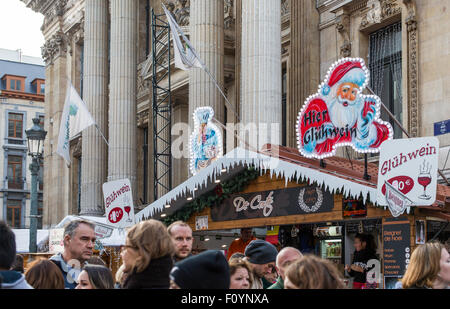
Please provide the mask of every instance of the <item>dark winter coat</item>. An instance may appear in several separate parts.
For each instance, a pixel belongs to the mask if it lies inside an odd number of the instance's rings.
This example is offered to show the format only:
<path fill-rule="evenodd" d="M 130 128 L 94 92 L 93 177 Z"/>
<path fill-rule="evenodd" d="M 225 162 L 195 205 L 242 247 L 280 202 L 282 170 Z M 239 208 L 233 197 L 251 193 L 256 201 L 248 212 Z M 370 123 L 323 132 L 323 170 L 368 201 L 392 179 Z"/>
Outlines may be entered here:
<path fill-rule="evenodd" d="M 172 257 L 170 255 L 157 259 L 152 259 L 146 269 L 141 272 L 137 273 L 135 268 L 130 275 L 128 275 L 123 285 L 123 289 L 168 289 L 170 286 L 170 282 L 169 275 L 173 265 Z"/>

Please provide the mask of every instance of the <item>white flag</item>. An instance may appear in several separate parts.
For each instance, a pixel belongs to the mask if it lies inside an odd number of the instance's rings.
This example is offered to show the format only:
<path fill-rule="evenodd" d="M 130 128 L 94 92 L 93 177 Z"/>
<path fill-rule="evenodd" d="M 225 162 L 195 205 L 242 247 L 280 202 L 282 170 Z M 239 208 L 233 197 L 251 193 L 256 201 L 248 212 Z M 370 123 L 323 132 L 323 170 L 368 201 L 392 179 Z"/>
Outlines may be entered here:
<path fill-rule="evenodd" d="M 205 67 L 197 53 L 191 43 L 187 38 L 171 14 L 166 8 L 163 3 L 162 5 L 168 20 L 174 44 L 175 66 L 183 70 L 188 70 L 194 67 L 204 69 Z M 180 37 L 184 40 L 185 48 L 184 47 Z"/>
<path fill-rule="evenodd" d="M 69 80 L 68 84 L 65 103 L 61 119 L 59 135 L 58 140 L 57 153 L 61 155 L 69 165 L 71 163 L 69 154 L 70 146 L 70 140 L 80 132 L 91 125 L 96 123 L 95 122 L 89 111 L 83 101 Z"/>

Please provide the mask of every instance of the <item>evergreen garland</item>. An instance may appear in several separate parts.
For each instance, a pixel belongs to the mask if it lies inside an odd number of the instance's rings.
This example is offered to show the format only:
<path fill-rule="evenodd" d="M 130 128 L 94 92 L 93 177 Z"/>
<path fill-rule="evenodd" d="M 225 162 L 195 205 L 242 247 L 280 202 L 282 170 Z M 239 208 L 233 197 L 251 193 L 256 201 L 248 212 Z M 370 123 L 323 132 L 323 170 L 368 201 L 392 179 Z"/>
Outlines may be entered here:
<path fill-rule="evenodd" d="M 171 215 L 163 219 L 162 222 L 167 226 L 176 221 L 180 220 L 185 222 L 190 218 L 193 213 L 200 212 L 206 208 L 220 205 L 225 199 L 229 198 L 232 194 L 243 191 L 250 182 L 258 177 L 259 173 L 253 166 L 236 175 L 235 177 L 220 184 L 213 190 L 201 196 L 190 202 L 182 208 L 178 210 Z"/>

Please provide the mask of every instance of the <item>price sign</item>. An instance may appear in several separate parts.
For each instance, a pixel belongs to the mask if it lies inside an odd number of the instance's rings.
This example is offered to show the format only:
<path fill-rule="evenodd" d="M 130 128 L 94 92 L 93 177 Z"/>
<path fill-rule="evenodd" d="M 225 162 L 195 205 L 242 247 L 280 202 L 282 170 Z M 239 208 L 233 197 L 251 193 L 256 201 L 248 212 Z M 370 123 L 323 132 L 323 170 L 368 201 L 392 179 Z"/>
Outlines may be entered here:
<path fill-rule="evenodd" d="M 118 228 L 124 228 L 133 225 L 135 221 L 134 218 L 134 208 L 130 181 L 127 179 L 118 180 L 109 182 L 103 184 L 103 190 L 105 203 L 106 217 L 109 224 Z"/>
<path fill-rule="evenodd" d="M 377 204 L 383 206 L 388 206 L 393 216 L 396 217 L 404 213 L 405 209 L 411 206 L 428 206 L 433 204 L 436 198 L 439 140 L 434 137 L 428 137 L 424 138 L 400 139 L 385 142 L 381 147 L 377 191 Z"/>

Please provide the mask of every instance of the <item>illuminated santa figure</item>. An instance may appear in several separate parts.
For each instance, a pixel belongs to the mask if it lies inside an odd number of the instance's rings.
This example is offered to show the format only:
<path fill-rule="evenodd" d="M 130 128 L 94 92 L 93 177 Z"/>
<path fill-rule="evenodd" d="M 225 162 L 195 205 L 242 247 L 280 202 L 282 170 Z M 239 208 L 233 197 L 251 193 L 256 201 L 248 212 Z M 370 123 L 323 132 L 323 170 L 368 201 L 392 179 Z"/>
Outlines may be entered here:
<path fill-rule="evenodd" d="M 379 119 L 380 100 L 377 96 L 361 95 L 362 91 L 367 85 L 369 78 L 369 73 L 362 59 L 344 58 L 334 64 L 330 69 L 324 82 L 319 87 L 319 92 L 307 99 L 298 119 L 298 145 L 301 152 L 304 156 L 323 158 L 334 154 L 338 145 L 350 145 L 358 152 L 378 152 L 381 143 L 388 139 L 392 138 L 392 129 L 390 124 Z"/>

